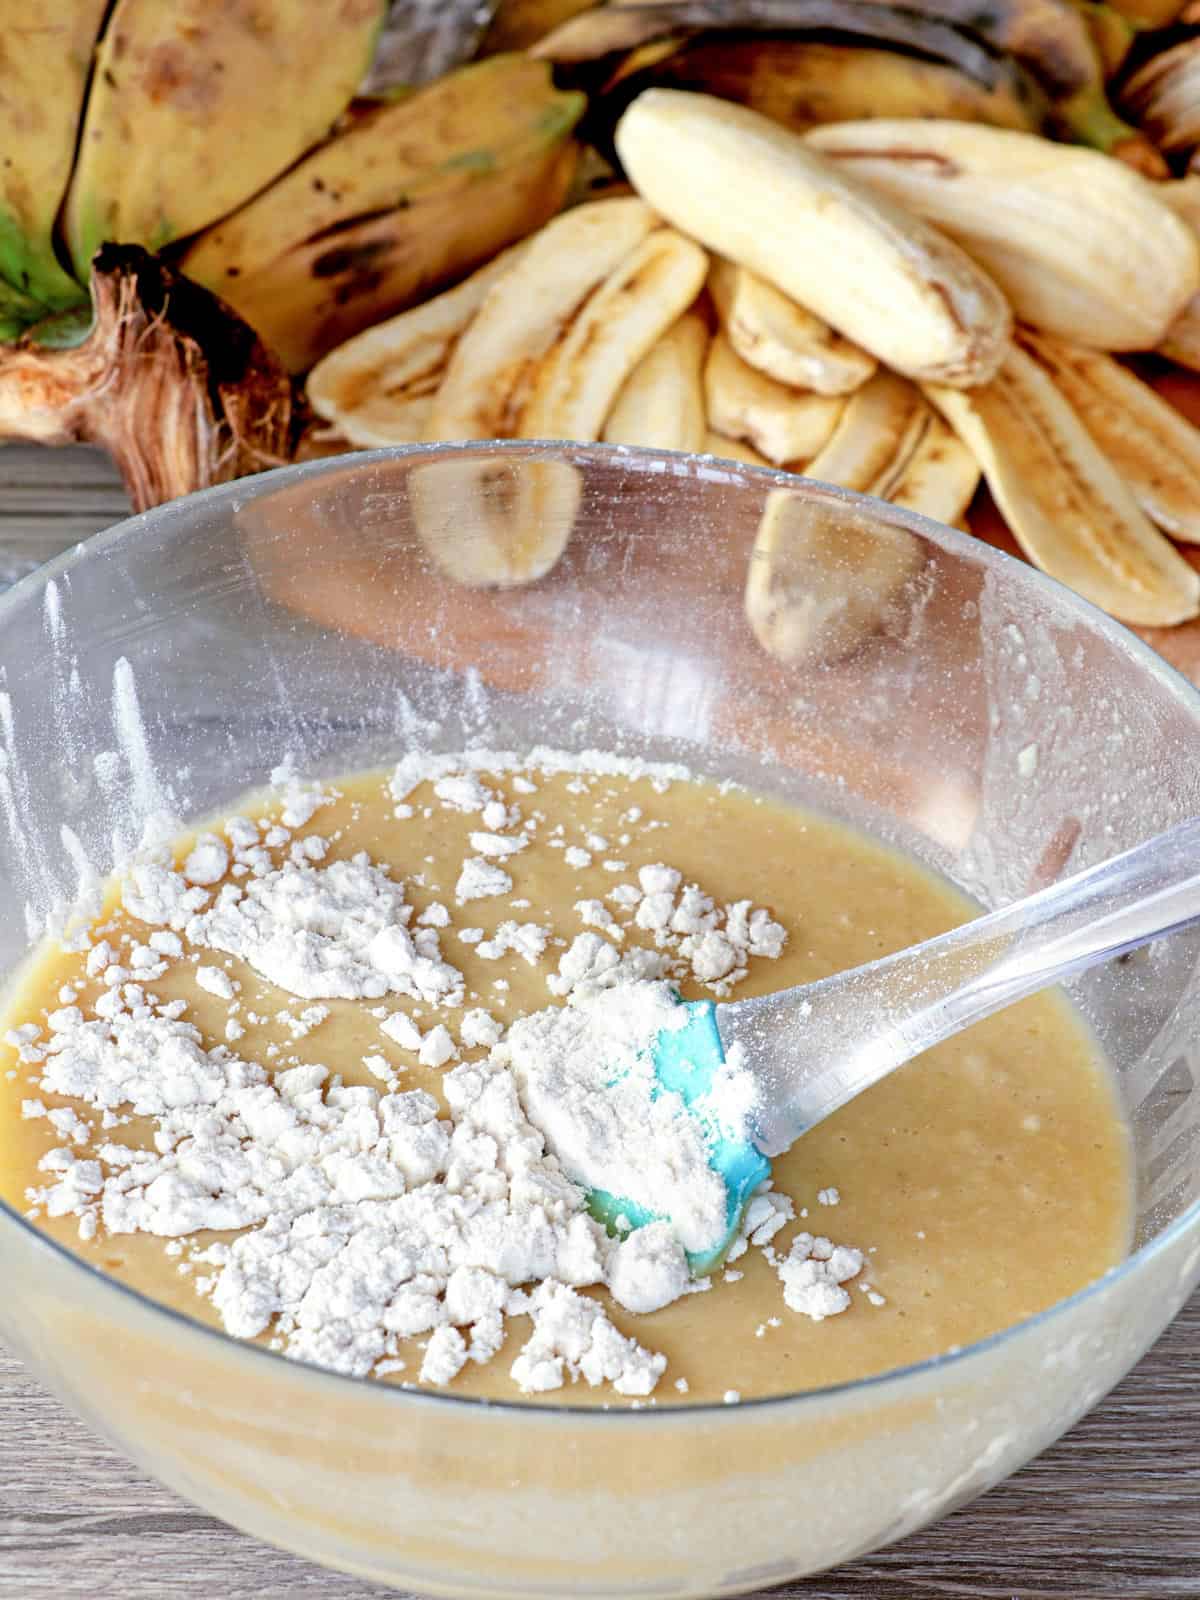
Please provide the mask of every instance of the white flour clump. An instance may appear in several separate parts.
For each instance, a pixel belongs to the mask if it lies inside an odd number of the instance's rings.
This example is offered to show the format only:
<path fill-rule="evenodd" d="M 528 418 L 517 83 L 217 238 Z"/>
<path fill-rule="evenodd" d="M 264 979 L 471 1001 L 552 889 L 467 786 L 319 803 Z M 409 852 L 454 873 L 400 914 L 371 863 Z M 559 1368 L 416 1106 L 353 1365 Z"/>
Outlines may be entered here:
<path fill-rule="evenodd" d="M 77 1215 L 85 1238 L 101 1223 L 112 1234 L 139 1232 L 179 1238 L 206 1230 L 250 1230 L 194 1253 L 212 1272 L 196 1286 L 210 1295 L 229 1333 L 251 1339 L 273 1327 L 287 1354 L 347 1373 L 365 1376 L 405 1338 L 435 1333 L 422 1370 L 427 1382 L 453 1378 L 460 1344 L 442 1329 L 467 1324 L 466 1359 L 491 1359 L 503 1337 L 497 1319 L 521 1311 L 533 1316 L 530 1365 L 540 1389 L 571 1376 L 611 1381 L 620 1394 L 650 1393 L 666 1362 L 620 1333 L 596 1303 L 570 1289 L 604 1282 L 615 1248 L 522 1110 L 511 1074 L 493 1061 L 459 1067 L 444 1079 L 449 1120 L 422 1090 L 382 1095 L 370 1087 L 340 1087 L 321 1066 L 299 1066 L 273 1076 L 221 1046 L 205 1051 L 198 1031 L 149 1001 L 137 985 L 108 990 L 104 1015 L 85 1021 L 78 1006 L 43 1046 L 43 1091 L 70 1096 L 97 1111 L 123 1111 L 155 1120 L 153 1150 L 102 1142 L 91 1160 L 64 1146 L 41 1163 L 51 1181 L 29 1198 L 50 1216 Z M 513 1373 L 520 1384 L 526 1365 L 519 1356 Z"/>
<path fill-rule="evenodd" d="M 407 757 L 391 782 L 397 824 L 416 814 L 405 798 L 425 779 L 442 809 L 472 818 L 454 896 L 491 929 L 456 927 L 446 891 L 416 866 L 413 887 L 444 895 L 415 917 L 402 881 L 363 853 L 329 861 L 332 839 L 293 836 L 332 798 L 282 768 L 279 819 L 238 816 L 193 840 L 178 867 L 164 851 L 136 863 L 121 882 L 123 910 L 147 932 L 110 923 L 86 951 L 86 975 L 38 1022 L 17 1021 L 6 1036 L 41 1094 L 71 1100 L 51 1108 L 30 1094 L 22 1114 L 48 1120 L 59 1143 L 39 1163 L 45 1182 L 27 1192 L 35 1215 L 76 1218 L 82 1238 L 140 1232 L 172 1241 L 169 1252 L 235 1337 L 267 1339 L 285 1354 L 357 1376 L 405 1369 L 403 1340 L 424 1340 L 418 1379 L 437 1386 L 500 1354 L 512 1316 L 529 1317 L 532 1331 L 509 1368 L 522 1391 L 544 1392 L 578 1379 L 638 1397 L 652 1393 L 667 1362 L 622 1332 L 585 1288 L 604 1287 L 628 1312 L 650 1313 L 693 1291 L 686 1251 L 708 1252 L 726 1231 L 726 1189 L 707 1161 L 714 1132 L 743 1137 L 756 1086 L 733 1052 L 706 1102 L 690 1110 L 656 1084 L 649 1054 L 655 1035 L 687 1020 L 664 979 L 686 977 L 724 993 L 755 956 L 777 957 L 785 931 L 748 900 L 721 907 L 662 862 L 612 885 L 607 841 L 590 832 L 568 865 L 595 868 L 597 895 L 575 906 L 588 931 L 561 938 L 549 912 L 518 922 L 530 899 L 485 904 L 511 892 L 540 826 L 482 780 L 500 772 L 571 775 L 570 792 L 586 793 L 585 777 L 645 777 L 659 792 L 685 773 L 591 752 L 578 758 L 540 750 L 526 761 L 510 755 Z M 267 1066 L 231 1048 L 265 1018 L 248 1009 L 235 960 L 304 1001 L 413 999 L 413 1016 L 376 1003 L 360 1008 L 408 1067 L 357 1047 L 352 1061 L 374 1084 L 348 1083 L 333 1068 L 264 1046 Z M 753 1198 L 729 1259 L 760 1246 L 778 1271 L 790 1308 L 817 1318 L 844 1311 L 862 1256 L 805 1234 L 780 1258 L 769 1241 L 795 1214 L 790 1200 L 765 1189 Z M 439 928 L 488 962 L 538 966 L 561 1005 L 501 1024 L 440 952 Z M 151 987 L 175 962 L 212 1001 L 228 1006 L 211 1045 L 187 1017 L 187 1001 L 161 998 Z M 586 1209 L 589 1188 L 640 1199 L 658 1220 L 614 1240 Z M 329 1006 L 270 1009 L 295 1042 L 326 1022 Z M 400 1087 L 414 1060 L 439 1072 L 438 1095 Z M 512 793 L 536 796 L 538 786 L 517 773 Z M 138 1144 L 113 1132 L 137 1118 Z M 453 1066 L 471 1048 L 488 1056 Z M 504 996 L 510 980 L 488 980 Z"/>
<path fill-rule="evenodd" d="M 784 1288 L 784 1300 L 790 1309 L 818 1321 L 848 1310 L 851 1295 L 841 1286 L 861 1273 L 864 1262 L 863 1253 L 856 1249 L 834 1245 L 826 1238 L 802 1232 L 795 1237 L 788 1255 L 777 1260 L 776 1269 Z"/>
<path fill-rule="evenodd" d="M 412 909 L 406 902 L 403 885 L 392 881 L 383 870 L 362 854 L 321 867 L 290 862 L 240 883 L 225 883 L 211 908 L 189 918 L 185 932 L 192 946 L 221 950 L 245 961 L 266 979 L 304 998 L 376 998 L 394 992 L 432 1003 L 459 1005 L 463 999 L 462 973 L 441 958 L 438 934 L 431 926 L 408 932 Z"/>
<path fill-rule="evenodd" d="M 635 981 L 593 991 L 576 989 L 567 1007 L 549 1009 L 515 1020 L 496 1056 L 510 1065 L 526 1109 L 569 1174 L 583 1186 L 636 1201 L 655 1215 L 670 1218 L 678 1248 L 699 1254 L 717 1248 L 727 1227 L 727 1193 L 723 1179 L 710 1166 L 704 1101 L 689 1110 L 678 1094 L 660 1088 L 651 1055 L 656 1037 L 686 1025 L 689 1015 L 666 983 Z M 714 1106 L 753 1105 L 754 1083 L 749 1073 L 727 1065 L 714 1079 Z M 720 1129 L 728 1136 L 746 1138 L 744 1126 Z M 735 1089 L 720 1080 L 735 1076 L 741 1080 Z"/>

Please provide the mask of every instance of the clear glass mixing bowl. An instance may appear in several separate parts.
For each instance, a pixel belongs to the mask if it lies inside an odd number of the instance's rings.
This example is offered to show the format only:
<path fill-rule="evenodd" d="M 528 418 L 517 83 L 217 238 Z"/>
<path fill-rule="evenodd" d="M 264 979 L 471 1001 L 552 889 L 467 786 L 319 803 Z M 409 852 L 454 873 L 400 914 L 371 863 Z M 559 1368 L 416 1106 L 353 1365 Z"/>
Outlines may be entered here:
<path fill-rule="evenodd" d="M 899 843 L 989 906 L 1094 861 L 1200 809 L 1200 696 L 1128 633 L 1038 573 L 963 536 L 873 501 L 715 460 L 616 449 L 493 445 L 390 452 L 312 463 L 210 491 L 124 523 L 28 579 L 0 604 L 0 880 L 10 911 L 0 927 L 0 968 L 14 969 L 45 922 L 132 844 L 148 814 L 201 817 L 263 783 L 284 752 L 321 774 L 384 762 L 407 748 L 601 746 L 673 761 L 813 805 Z M 235 1342 L 149 1303 L 73 1259 L 9 1210 L 0 1214 L 0 1332 L 50 1386 L 150 1472 L 229 1522 L 315 1559 L 400 1587 L 460 1596 L 701 1596 L 754 1588 L 845 1561 L 919 1528 L 1013 1471 L 1098 1401 L 1146 1349 L 1200 1280 L 1200 1090 L 1187 1054 L 1197 1030 L 1200 943 L 1183 935 L 1080 980 L 1073 995 L 1114 1060 L 1137 1151 L 1136 1253 L 1101 1282 L 1043 1315 L 963 1352 L 841 1388 L 732 1406 L 605 1412 L 475 1402 L 336 1377 Z"/>

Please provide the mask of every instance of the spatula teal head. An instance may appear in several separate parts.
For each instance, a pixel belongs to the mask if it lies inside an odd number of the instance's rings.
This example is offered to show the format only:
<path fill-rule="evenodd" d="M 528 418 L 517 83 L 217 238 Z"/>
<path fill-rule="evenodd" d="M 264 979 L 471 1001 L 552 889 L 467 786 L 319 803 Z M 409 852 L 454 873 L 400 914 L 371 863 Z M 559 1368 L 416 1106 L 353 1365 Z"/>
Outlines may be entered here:
<path fill-rule="evenodd" d="M 711 1001 L 680 1002 L 689 1015 L 684 1026 L 658 1034 L 651 1053 L 658 1090 L 676 1093 L 696 1119 L 704 1135 L 711 1169 L 720 1177 L 726 1189 L 726 1229 L 720 1240 L 706 1253 L 688 1252 L 688 1260 L 693 1276 L 704 1276 L 719 1266 L 739 1232 L 746 1206 L 752 1194 L 770 1174 L 769 1161 L 747 1140 L 732 1138 L 712 1110 L 714 1091 L 726 1063 L 725 1049 L 716 1022 L 716 1008 Z M 589 1191 L 588 1204 L 591 1214 L 611 1231 L 623 1231 L 663 1219 L 635 1196 L 616 1196 L 596 1189 Z"/>

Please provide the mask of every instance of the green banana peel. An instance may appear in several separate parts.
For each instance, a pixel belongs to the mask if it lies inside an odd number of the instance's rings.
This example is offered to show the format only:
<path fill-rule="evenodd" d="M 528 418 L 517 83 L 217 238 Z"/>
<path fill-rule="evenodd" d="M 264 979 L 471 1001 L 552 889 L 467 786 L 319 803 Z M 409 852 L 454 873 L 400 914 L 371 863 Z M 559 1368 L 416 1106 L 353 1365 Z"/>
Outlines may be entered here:
<path fill-rule="evenodd" d="M 45 315 L 45 308 L 0 278 L 0 342 L 12 342 L 21 337 L 30 325 L 35 323 Z"/>
<path fill-rule="evenodd" d="M 35 323 L 26 330 L 25 338 L 46 350 L 67 350 L 76 348 L 86 342 L 93 328 L 95 320 L 90 299 L 86 299 L 83 305 L 50 315 Z"/>
<path fill-rule="evenodd" d="M 1142 171 L 1149 177 L 1159 179 L 1166 175 L 1166 165 L 1153 146 L 1140 131 L 1119 117 L 1103 94 L 1085 90 L 1052 105 L 1052 119 L 1073 142 L 1088 146 L 1123 160 Z"/>
<path fill-rule="evenodd" d="M 0 47 L 3 63 L 0 105 L 0 314 L 6 320 L 37 321 L 47 313 L 87 302 L 87 292 L 58 260 L 54 243 L 55 223 L 71 173 L 96 38 L 103 23 L 109 0 L 23 0 L 8 8 Z M 12 292 L 31 305 L 12 311 Z"/>
<path fill-rule="evenodd" d="M 24 232 L 17 218 L 0 207 L 0 313 L 14 302 L 26 308 L 27 320 L 37 320 L 49 311 L 66 309 L 87 302 L 87 291 L 58 264 L 50 237 L 36 237 Z"/>

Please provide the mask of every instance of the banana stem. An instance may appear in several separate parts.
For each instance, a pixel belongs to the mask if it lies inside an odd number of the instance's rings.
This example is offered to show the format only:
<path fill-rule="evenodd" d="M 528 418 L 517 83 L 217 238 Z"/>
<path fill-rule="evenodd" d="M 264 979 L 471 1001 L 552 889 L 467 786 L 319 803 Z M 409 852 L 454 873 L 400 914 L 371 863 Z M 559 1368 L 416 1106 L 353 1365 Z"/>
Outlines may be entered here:
<path fill-rule="evenodd" d="M 216 298 L 175 273 L 137 246 L 106 246 L 97 254 L 91 278 L 92 326 L 83 341 L 60 349 L 42 345 L 30 334 L 0 350 L 0 437 L 53 445 L 84 441 L 104 447 L 119 464 L 136 511 L 200 488 L 281 464 L 291 457 L 297 418 L 291 382 L 250 328 Z"/>

